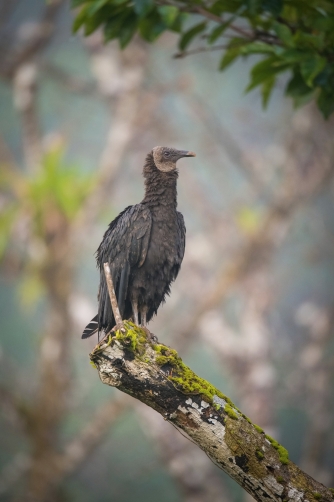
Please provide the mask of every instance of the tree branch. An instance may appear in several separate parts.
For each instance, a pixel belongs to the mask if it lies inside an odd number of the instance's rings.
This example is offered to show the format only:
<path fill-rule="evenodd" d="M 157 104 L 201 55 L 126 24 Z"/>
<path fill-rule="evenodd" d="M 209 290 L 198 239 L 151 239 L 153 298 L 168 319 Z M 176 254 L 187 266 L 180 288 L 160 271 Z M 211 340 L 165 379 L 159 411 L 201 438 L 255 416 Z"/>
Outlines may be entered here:
<path fill-rule="evenodd" d="M 204 451 L 215 464 L 226 472 L 259 502 L 265 501 L 314 502 L 318 500 L 329 501 L 334 500 L 334 495 L 323 485 L 310 477 L 289 460 L 287 451 L 255 425 L 223 394 L 211 384 L 197 376 L 192 370 L 183 363 L 176 351 L 162 344 L 154 344 L 149 341 L 145 332 L 130 322 L 125 322 L 126 333 L 117 331 L 115 337 L 104 340 L 96 347 L 90 356 L 98 371 L 101 381 L 106 384 L 115 387 L 141 401 L 160 413 L 163 417 Z"/>
<path fill-rule="evenodd" d="M 32 62 L 28 62 L 19 66 L 14 77 L 14 103 L 21 120 L 23 145 L 25 161 L 30 171 L 36 171 L 41 165 L 43 152 L 42 143 L 37 106 L 37 87 L 38 77 L 36 64 Z"/>
<path fill-rule="evenodd" d="M 113 184 L 121 166 L 124 157 L 131 147 L 131 142 L 136 130 L 136 119 L 143 115 L 142 96 L 141 89 L 147 61 L 147 56 L 138 44 L 133 44 L 131 52 L 125 58 L 109 48 L 102 49 L 99 43 L 96 48 L 92 43 L 91 52 L 92 66 L 96 74 L 99 91 L 107 100 L 107 104 L 110 108 L 112 119 L 107 136 L 106 143 L 99 164 L 95 188 L 85 202 L 78 216 L 73 241 L 74 248 L 83 235 L 83 226 L 85 230 L 84 235 L 94 223 L 101 208 L 101 202 L 110 197 Z M 116 87 L 111 89 L 110 82 L 118 83 Z M 109 61 L 113 61 L 113 65 L 109 68 Z M 101 66 L 103 70 L 95 70 Z M 108 71 L 104 70 L 107 65 Z"/>
<path fill-rule="evenodd" d="M 12 48 L 10 41 L 6 40 L 0 44 L 2 51 L 0 59 L 0 74 L 5 79 L 11 80 L 20 66 L 35 57 L 40 51 L 44 50 L 47 44 L 51 39 L 54 32 L 56 17 L 65 0 L 51 0 L 46 5 L 41 18 L 36 24 L 29 38 L 24 43 L 20 42 L 15 45 L 15 43 L 18 39 L 17 35 L 14 39 L 14 45 Z"/>
<path fill-rule="evenodd" d="M 127 396 L 122 396 L 122 398 L 107 401 L 102 407 L 98 409 L 96 413 L 83 429 L 76 437 L 67 444 L 63 452 L 57 458 L 53 469 L 57 469 L 58 475 L 58 484 L 66 477 L 72 474 L 86 461 L 88 457 L 101 443 L 103 438 L 117 418 L 129 408 L 129 402 Z"/>
<path fill-rule="evenodd" d="M 110 300 L 115 320 L 117 325 L 121 325 L 123 326 L 122 318 L 119 310 L 116 296 L 112 279 L 109 264 L 107 261 L 105 264 L 104 262 L 104 271 L 106 279 L 108 290 Z M 123 327 L 121 327 L 122 332 L 123 331 Z"/>
<path fill-rule="evenodd" d="M 216 22 L 220 24 L 222 24 L 225 22 L 224 19 L 219 16 L 216 15 L 200 6 L 197 6 L 192 9 L 192 11 L 197 13 L 208 19 Z M 248 39 L 253 39 L 254 35 L 250 32 L 249 32 L 238 26 L 231 24 L 229 28 Z"/>
<path fill-rule="evenodd" d="M 176 59 L 178 59 L 186 57 L 190 55 L 192 55 L 205 52 L 211 52 L 213 51 L 227 49 L 229 45 L 225 44 L 220 44 L 222 45 L 218 45 L 209 47 L 200 47 L 186 51 L 177 52 L 172 56 Z"/>

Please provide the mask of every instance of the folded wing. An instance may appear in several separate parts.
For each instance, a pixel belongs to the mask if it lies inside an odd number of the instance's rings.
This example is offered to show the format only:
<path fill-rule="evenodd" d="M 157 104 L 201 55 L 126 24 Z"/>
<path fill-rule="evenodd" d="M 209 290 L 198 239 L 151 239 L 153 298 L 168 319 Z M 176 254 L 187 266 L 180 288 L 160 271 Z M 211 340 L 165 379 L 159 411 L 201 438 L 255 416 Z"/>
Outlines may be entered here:
<path fill-rule="evenodd" d="M 112 277 L 121 315 L 124 313 L 126 304 L 130 302 L 128 295 L 128 289 L 130 277 L 133 270 L 142 266 L 146 258 L 148 248 L 150 239 L 152 220 L 150 210 L 143 204 L 136 205 L 127 207 L 116 219 L 111 222 L 96 253 L 97 264 L 100 269 L 98 327 L 99 331 L 102 329 L 107 332 L 115 325 L 115 322 L 110 303 L 104 272 L 103 264 L 108 261 L 110 268 Z"/>

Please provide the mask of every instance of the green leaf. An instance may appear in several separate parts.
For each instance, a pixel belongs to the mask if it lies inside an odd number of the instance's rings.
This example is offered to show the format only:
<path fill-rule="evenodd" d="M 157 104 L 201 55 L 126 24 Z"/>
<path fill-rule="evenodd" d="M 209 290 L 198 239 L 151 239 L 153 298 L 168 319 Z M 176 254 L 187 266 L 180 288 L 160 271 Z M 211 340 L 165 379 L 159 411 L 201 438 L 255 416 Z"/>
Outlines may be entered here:
<path fill-rule="evenodd" d="M 275 74 L 266 80 L 265 81 L 262 86 L 261 92 L 262 96 L 262 105 L 265 110 L 266 108 L 272 91 L 275 84 L 276 78 Z"/>
<path fill-rule="evenodd" d="M 137 29 L 138 25 L 138 18 L 135 13 L 131 11 L 125 20 L 123 21 L 119 37 L 120 45 L 122 49 L 126 47 L 131 40 L 135 33 Z"/>
<path fill-rule="evenodd" d="M 154 3 L 153 0 L 134 0 L 134 9 L 136 13 L 139 17 L 141 19 L 145 17 L 154 7 Z"/>
<path fill-rule="evenodd" d="M 89 1 L 90 0 L 71 0 L 71 7 L 74 8 L 75 8 Z"/>
<path fill-rule="evenodd" d="M 325 68 L 327 62 L 326 58 L 320 56 L 315 54 L 307 59 L 301 62 L 300 67 L 301 73 L 307 85 L 311 87 L 313 83 L 314 78 Z"/>
<path fill-rule="evenodd" d="M 304 51 L 296 49 L 288 49 L 276 48 L 275 51 L 276 55 L 287 64 L 293 63 L 297 63 L 300 64 L 302 60 L 306 58 L 308 54 Z"/>
<path fill-rule="evenodd" d="M 316 31 L 312 34 L 304 32 L 300 29 L 295 32 L 294 37 L 295 46 L 304 49 L 304 48 L 309 49 L 315 49 L 318 51 L 322 51 L 325 46 L 325 33 L 320 31 Z M 333 28 L 334 30 L 334 25 Z"/>
<path fill-rule="evenodd" d="M 222 71 L 235 61 L 235 59 L 240 55 L 241 47 L 234 46 L 236 47 L 231 47 L 225 51 L 225 53 L 220 62 L 219 66 L 219 70 Z"/>
<path fill-rule="evenodd" d="M 74 20 L 72 27 L 73 34 L 74 33 L 76 33 L 86 21 L 88 19 L 87 12 L 87 7 L 89 6 L 86 6 L 82 8 L 82 9 L 79 13 Z"/>
<path fill-rule="evenodd" d="M 241 49 L 241 55 L 258 54 L 262 54 L 275 53 L 275 49 L 276 48 L 271 45 L 264 42 L 258 41 L 254 41 L 256 42 L 251 42 L 244 45 Z"/>
<path fill-rule="evenodd" d="M 321 87 L 327 92 L 331 92 L 334 87 L 334 64 L 328 62 L 324 69 L 317 75 L 314 81 L 314 85 Z"/>
<path fill-rule="evenodd" d="M 172 31 L 179 33 L 182 31 L 183 25 L 189 15 L 186 13 L 181 13 L 183 12 L 179 13 L 177 17 L 171 26 L 169 26 L 169 29 Z"/>
<path fill-rule="evenodd" d="M 252 68 L 251 73 L 251 81 L 247 87 L 245 92 L 248 92 L 257 86 L 263 83 L 279 73 L 284 71 L 289 68 L 289 65 L 283 63 L 274 56 L 272 56 L 259 63 Z"/>
<path fill-rule="evenodd" d="M 295 72 L 293 76 L 289 82 L 288 83 L 285 90 L 285 94 L 292 97 L 293 98 L 295 98 L 306 95 L 310 93 L 310 87 L 307 85 L 299 72 Z"/>
<path fill-rule="evenodd" d="M 85 24 L 84 22 L 85 30 L 85 36 L 89 36 L 91 34 L 96 31 L 97 28 L 103 23 L 106 18 L 106 15 L 109 14 L 109 9 L 104 7 L 102 7 L 101 9 L 94 14 L 86 17 Z"/>
<path fill-rule="evenodd" d="M 292 33 L 290 29 L 287 25 L 281 23 L 275 22 L 273 24 L 273 28 L 276 33 L 278 37 L 283 43 L 289 47 L 294 47 L 294 41 Z"/>
<path fill-rule="evenodd" d="M 83 175 L 76 166 L 65 164 L 63 160 L 63 150 L 58 145 L 46 153 L 43 158 L 42 169 L 33 177 L 29 177 L 27 181 L 27 186 L 26 203 L 30 205 L 30 209 L 36 232 L 41 235 L 45 232 L 45 225 L 50 213 L 59 212 L 68 220 L 73 219 L 82 206 L 83 201 L 94 186 L 91 175 Z"/>
<path fill-rule="evenodd" d="M 87 12 L 89 16 L 93 15 L 97 12 L 103 7 L 110 2 L 108 1 L 110 0 L 93 0 L 95 1 L 90 0 L 89 6 L 87 6 Z M 113 6 L 112 5 L 108 5 L 108 7 L 107 11 L 105 9 L 104 12 L 107 12 L 108 12 L 113 9 Z"/>
<path fill-rule="evenodd" d="M 145 40 L 149 42 L 153 42 L 162 32 L 166 30 L 166 26 L 155 8 L 146 18 L 140 20 L 139 25 L 139 30 L 141 35 Z"/>
<path fill-rule="evenodd" d="M 334 94 L 333 92 L 329 93 L 324 92 L 326 91 L 321 91 L 318 98 L 317 103 L 320 110 L 326 119 L 334 112 Z"/>
<path fill-rule="evenodd" d="M 120 28 L 119 25 L 117 18 L 114 17 L 109 20 L 105 23 L 103 31 L 104 35 L 104 38 L 105 42 L 109 41 L 117 37 Z"/>
<path fill-rule="evenodd" d="M 324 17 L 312 18 L 310 24 L 315 32 L 328 32 L 333 33 L 334 27 L 334 22 L 333 17 L 334 19 L 333 12 L 330 16 L 326 17 Z"/>
<path fill-rule="evenodd" d="M 262 6 L 263 10 L 270 12 L 273 16 L 277 17 L 281 12 L 283 7 L 283 0 L 265 0 L 262 2 Z"/>
<path fill-rule="evenodd" d="M 239 0 L 218 0 L 213 4 L 209 10 L 211 12 L 217 15 L 220 15 L 225 12 L 234 13 L 239 9 L 243 2 Z"/>
<path fill-rule="evenodd" d="M 108 41 L 117 38 L 120 34 L 123 22 L 127 17 L 127 13 L 128 12 L 124 11 L 119 14 L 112 17 L 107 21 L 104 27 L 104 37 L 105 41 Z"/>
<path fill-rule="evenodd" d="M 261 5 L 261 0 L 247 0 L 247 4 L 249 12 L 251 16 L 255 16 L 259 11 L 262 6 Z"/>
<path fill-rule="evenodd" d="M 233 16 L 225 22 L 214 28 L 208 38 L 208 42 L 209 44 L 213 44 L 225 31 L 231 23 L 235 20 L 236 16 Z"/>
<path fill-rule="evenodd" d="M 166 25 L 167 27 L 171 27 L 175 21 L 178 16 L 179 12 L 178 8 L 174 6 L 169 6 L 165 5 L 167 6 L 158 6 L 158 11 L 163 21 Z"/>
<path fill-rule="evenodd" d="M 315 98 L 315 91 L 309 89 L 310 92 L 308 94 L 297 96 L 292 98 L 293 100 L 293 104 L 294 108 L 299 108 L 302 106 L 303 106 Z"/>
<path fill-rule="evenodd" d="M 194 25 L 190 30 L 189 30 L 183 34 L 179 42 L 179 48 L 181 51 L 185 50 L 190 43 L 193 39 L 197 35 L 203 31 L 204 31 L 207 25 L 207 21 Z"/>

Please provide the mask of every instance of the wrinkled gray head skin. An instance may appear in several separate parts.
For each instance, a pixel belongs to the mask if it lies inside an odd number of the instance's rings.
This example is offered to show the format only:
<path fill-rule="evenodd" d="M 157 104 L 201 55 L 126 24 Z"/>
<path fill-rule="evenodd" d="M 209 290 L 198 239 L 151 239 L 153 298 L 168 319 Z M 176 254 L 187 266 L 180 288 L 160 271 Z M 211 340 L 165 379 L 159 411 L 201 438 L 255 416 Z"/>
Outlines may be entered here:
<path fill-rule="evenodd" d="M 161 171 L 166 172 L 172 171 L 176 169 L 176 163 L 180 158 L 187 157 L 194 157 L 197 155 L 191 151 L 182 150 L 178 150 L 174 148 L 158 146 L 153 148 L 153 156 L 156 167 Z"/>

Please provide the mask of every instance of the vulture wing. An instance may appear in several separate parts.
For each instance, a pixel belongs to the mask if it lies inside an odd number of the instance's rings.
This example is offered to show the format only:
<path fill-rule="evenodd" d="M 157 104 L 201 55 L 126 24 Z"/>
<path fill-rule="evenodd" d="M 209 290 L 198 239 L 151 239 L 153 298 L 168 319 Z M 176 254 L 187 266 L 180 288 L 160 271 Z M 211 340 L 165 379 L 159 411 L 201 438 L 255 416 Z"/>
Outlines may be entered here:
<path fill-rule="evenodd" d="M 97 331 L 103 328 L 107 333 L 115 324 L 115 322 L 110 303 L 103 265 L 106 261 L 109 263 L 110 269 L 121 315 L 123 315 L 125 304 L 127 297 L 127 292 L 131 271 L 136 268 L 140 268 L 145 261 L 149 244 L 151 231 L 152 221 L 150 210 L 144 204 L 138 204 L 133 206 L 129 206 L 116 217 L 110 224 L 97 251 L 96 256 L 98 266 L 100 270 L 100 282 L 98 298 L 99 300 L 99 310 L 97 318 L 95 318 L 88 324 L 83 333 L 82 338 L 87 338 Z M 92 321 L 97 321 L 97 324 L 92 324 Z"/>
<path fill-rule="evenodd" d="M 174 279 L 176 278 L 180 269 L 183 258 L 184 257 L 185 247 L 186 229 L 183 216 L 180 212 L 177 212 L 178 234 L 178 243 L 177 252 L 176 267 L 176 271 Z"/>

